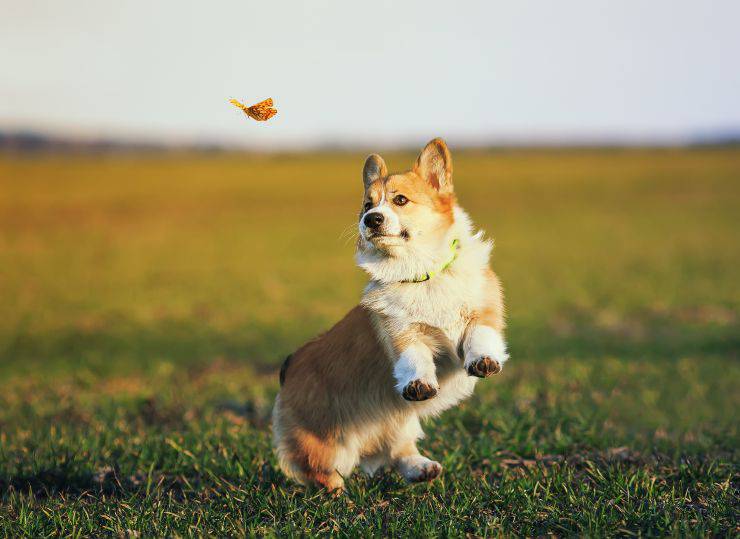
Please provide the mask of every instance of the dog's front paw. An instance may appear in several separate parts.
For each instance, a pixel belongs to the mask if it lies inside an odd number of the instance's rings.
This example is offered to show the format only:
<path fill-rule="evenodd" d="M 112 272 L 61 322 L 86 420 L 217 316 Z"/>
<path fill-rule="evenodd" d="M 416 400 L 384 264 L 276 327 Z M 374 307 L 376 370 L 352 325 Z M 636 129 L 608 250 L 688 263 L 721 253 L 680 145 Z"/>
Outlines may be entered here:
<path fill-rule="evenodd" d="M 469 375 L 481 378 L 485 378 L 492 375 L 500 373 L 502 369 L 502 365 L 499 361 L 487 356 L 483 356 L 472 362 L 467 366 L 467 371 Z"/>
<path fill-rule="evenodd" d="M 473 328 L 464 346 L 465 359 L 464 367 L 469 375 L 484 378 L 501 372 L 504 362 L 508 361 L 509 356 L 506 349 L 506 345 L 501 334 L 492 328 L 484 325 L 478 325 Z"/>
<path fill-rule="evenodd" d="M 409 401 L 422 401 L 430 399 L 436 396 L 437 392 L 437 388 L 430 384 L 418 379 L 410 382 L 403 388 L 402 393 L 403 398 Z"/>

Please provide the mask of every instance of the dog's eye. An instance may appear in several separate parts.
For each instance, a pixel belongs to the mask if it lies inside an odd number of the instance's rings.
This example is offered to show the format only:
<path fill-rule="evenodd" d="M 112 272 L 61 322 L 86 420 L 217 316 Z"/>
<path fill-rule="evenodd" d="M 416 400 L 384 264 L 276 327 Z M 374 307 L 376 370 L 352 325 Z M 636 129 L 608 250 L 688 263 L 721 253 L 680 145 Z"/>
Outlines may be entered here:
<path fill-rule="evenodd" d="M 364 204 L 364 211 L 366 212 L 372 208 L 373 206 L 372 202 L 369 202 L 369 201 Z"/>
<path fill-rule="evenodd" d="M 403 195 L 399 194 L 400 195 L 396 195 L 393 199 L 394 204 L 399 205 L 397 206 L 402 206 L 408 203 L 408 199 Z"/>

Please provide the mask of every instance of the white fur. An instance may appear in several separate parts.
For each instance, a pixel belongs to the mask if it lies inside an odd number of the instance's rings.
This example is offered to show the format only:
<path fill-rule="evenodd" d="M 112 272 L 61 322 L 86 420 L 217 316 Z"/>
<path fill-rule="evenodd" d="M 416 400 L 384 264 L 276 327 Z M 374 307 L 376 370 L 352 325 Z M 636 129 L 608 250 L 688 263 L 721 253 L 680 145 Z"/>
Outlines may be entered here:
<path fill-rule="evenodd" d="M 474 234 L 469 216 L 460 207 L 455 207 L 453 224 L 438 250 L 420 252 L 413 247 L 413 242 L 398 256 L 388 256 L 370 248 L 360 249 L 357 256 L 359 265 L 370 274 L 371 279 L 360 302 L 372 311 L 387 318 L 386 327 L 405 328 L 414 323 L 422 324 L 441 329 L 448 341 L 445 346 L 447 354 L 456 358 L 457 343 L 461 341 L 469 321 L 467 315 L 485 306 L 486 275 L 492 243 L 483 239 L 481 233 Z M 433 399 L 411 404 L 421 417 L 438 414 L 471 394 L 478 379 L 466 374 L 461 361 L 443 380 L 438 374 L 439 391 Z M 449 246 L 454 238 L 459 240 L 457 260 L 442 272 L 438 272 L 431 280 L 421 283 L 401 282 L 440 268 L 451 257 Z M 383 334 L 382 324 L 374 324 L 381 340 L 388 350 L 389 336 Z M 404 366 L 396 368 L 406 373 L 405 359 Z"/>
<path fill-rule="evenodd" d="M 471 331 L 464 344 L 465 360 L 464 365 L 466 369 L 472 363 L 483 357 L 488 357 L 495 360 L 503 367 L 503 364 L 509 357 L 506 350 L 506 345 L 500 333 L 489 326 L 481 325 L 476 325 Z"/>
<path fill-rule="evenodd" d="M 363 456 L 360 461 L 360 465 L 365 472 L 371 475 L 375 474 L 378 470 L 385 466 L 394 466 L 399 467 L 401 461 L 409 456 L 408 451 L 410 446 L 413 450 L 413 455 L 418 455 L 418 451 L 415 447 L 416 441 L 424 437 L 417 414 L 409 413 L 398 418 L 399 422 L 396 426 L 394 437 L 391 440 L 387 440 L 379 452 Z"/>
<path fill-rule="evenodd" d="M 404 388 L 411 382 L 415 380 L 420 380 L 436 388 L 439 387 L 435 372 L 435 368 L 432 351 L 429 347 L 422 343 L 414 343 L 401 352 L 400 356 L 394 367 L 394 376 L 397 382 L 396 388 L 401 394 Z"/>
<path fill-rule="evenodd" d="M 398 420 L 393 437 L 385 442 L 378 452 L 368 455 L 363 455 L 361 460 L 358 455 L 359 464 L 366 473 L 373 475 L 380 469 L 387 466 L 394 466 L 402 476 L 409 481 L 417 481 L 429 466 L 437 466 L 441 471 L 441 466 L 437 463 L 420 455 L 416 447 L 416 442 L 424 436 L 417 414 L 410 409 L 405 414 L 396 418 Z M 369 433 L 372 429 L 362 431 Z"/>
<path fill-rule="evenodd" d="M 381 194 L 381 198 L 378 204 L 363 214 L 359 221 L 359 229 L 360 237 L 368 243 L 367 238 L 371 231 L 367 227 L 364 222 L 365 216 L 369 213 L 380 213 L 384 216 L 384 221 L 380 228 L 381 232 L 389 236 L 387 241 L 400 243 L 402 240 L 398 237 L 401 233 L 402 229 L 398 215 L 394 212 L 391 206 L 387 203 L 385 189 Z"/>
<path fill-rule="evenodd" d="M 412 482 L 417 481 L 425 474 L 429 474 L 431 469 L 435 471 L 434 476 L 438 475 L 442 469 L 441 465 L 437 462 L 431 460 L 421 455 L 412 455 L 398 460 L 397 465 L 398 472 L 408 481 Z"/>
<path fill-rule="evenodd" d="M 467 322 L 464 318 L 466 314 L 484 306 L 485 300 L 486 271 L 488 264 L 492 243 L 481 238 L 481 234 L 472 235 L 470 219 L 460 207 L 454 209 L 455 222 L 444 240 L 444 246 L 433 253 L 422 253 L 422 258 L 416 258 L 413 246 L 409 246 L 410 255 L 399 257 L 382 256 L 369 250 L 358 251 L 358 264 L 371 275 L 371 280 L 365 290 L 362 303 L 371 310 L 397 320 L 397 327 L 405 327 L 412 323 L 422 323 L 442 329 L 453 342 L 459 342 Z M 425 283 L 406 283 L 402 282 L 438 269 L 450 259 L 450 245 L 455 238 L 459 241 L 458 254 L 454 263 Z"/>
<path fill-rule="evenodd" d="M 413 404 L 420 418 L 437 416 L 471 395 L 479 378 L 469 375 L 458 365 L 455 373 L 448 378 L 440 381 L 440 388 L 436 396 L 430 399 Z"/>
<path fill-rule="evenodd" d="M 398 217 L 394 211 L 386 204 L 377 206 L 369 210 L 363 215 L 359 225 L 360 229 L 360 234 L 362 238 L 366 238 L 369 232 L 368 228 L 364 222 L 365 215 L 369 213 L 380 213 L 384 216 L 384 221 L 381 227 L 382 232 L 390 236 L 398 236 L 401 232 L 401 227 Z"/>

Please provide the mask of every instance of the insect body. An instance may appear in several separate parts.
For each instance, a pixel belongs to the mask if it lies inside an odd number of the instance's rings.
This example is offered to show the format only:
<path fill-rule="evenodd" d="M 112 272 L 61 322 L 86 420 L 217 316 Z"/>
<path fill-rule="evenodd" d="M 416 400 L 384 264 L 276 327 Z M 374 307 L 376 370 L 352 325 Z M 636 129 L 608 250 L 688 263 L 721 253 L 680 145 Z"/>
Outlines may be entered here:
<path fill-rule="evenodd" d="M 230 103 L 241 109 L 247 116 L 257 121 L 265 121 L 273 117 L 278 112 L 273 106 L 273 102 L 272 98 L 268 98 L 268 99 L 248 107 L 235 99 L 231 99 Z"/>

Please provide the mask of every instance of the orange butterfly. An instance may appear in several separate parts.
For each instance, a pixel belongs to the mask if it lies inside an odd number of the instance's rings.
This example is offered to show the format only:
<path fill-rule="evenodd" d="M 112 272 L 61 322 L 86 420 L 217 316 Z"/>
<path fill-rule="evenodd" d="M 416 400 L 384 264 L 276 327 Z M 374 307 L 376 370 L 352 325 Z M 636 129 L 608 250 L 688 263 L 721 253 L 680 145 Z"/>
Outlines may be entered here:
<path fill-rule="evenodd" d="M 235 99 L 231 99 L 230 103 L 241 109 L 249 117 L 257 121 L 265 121 L 273 117 L 278 112 L 273 106 L 273 101 L 271 97 L 265 100 L 249 107 L 246 106 Z"/>

